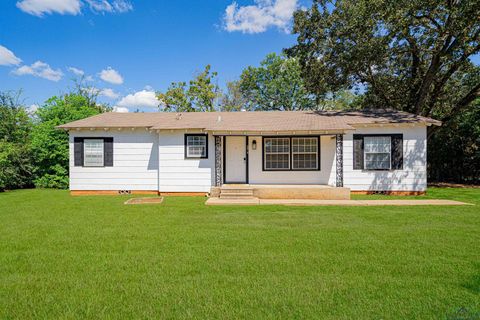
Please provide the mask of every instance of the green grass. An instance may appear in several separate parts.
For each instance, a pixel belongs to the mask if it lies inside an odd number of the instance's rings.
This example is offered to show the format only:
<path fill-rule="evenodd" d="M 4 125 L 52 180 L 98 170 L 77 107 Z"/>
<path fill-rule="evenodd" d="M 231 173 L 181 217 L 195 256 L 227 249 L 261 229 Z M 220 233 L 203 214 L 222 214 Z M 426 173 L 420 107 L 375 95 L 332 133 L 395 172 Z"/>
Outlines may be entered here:
<path fill-rule="evenodd" d="M 272 206 L 250 207 L 205 207 L 203 197 L 167 198 L 162 205 L 122 205 L 128 197 L 71 197 L 66 191 L 44 190 L 17 191 L 0 194 L 0 319 L 60 318 L 65 319 L 140 318 L 255 319 L 259 318 L 384 319 L 455 319 L 459 310 L 473 317 L 480 315 L 480 189 L 431 189 L 427 198 L 446 198 L 471 202 L 477 205 L 460 207 L 423 206 L 417 207 L 292 207 Z"/>

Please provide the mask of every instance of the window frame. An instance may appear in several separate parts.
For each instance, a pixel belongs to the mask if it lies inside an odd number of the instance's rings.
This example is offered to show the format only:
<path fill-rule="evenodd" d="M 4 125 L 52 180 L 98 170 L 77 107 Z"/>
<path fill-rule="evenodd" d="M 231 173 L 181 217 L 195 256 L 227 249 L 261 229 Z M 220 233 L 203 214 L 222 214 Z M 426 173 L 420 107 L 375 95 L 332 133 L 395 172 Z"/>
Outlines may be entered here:
<path fill-rule="evenodd" d="M 184 158 L 187 159 L 208 159 L 208 145 L 209 139 L 208 134 L 198 133 L 196 134 L 185 134 L 184 137 Z M 199 156 L 201 157 L 195 156 L 189 156 L 188 153 L 188 137 L 195 137 L 193 136 L 198 136 L 205 137 L 205 156 Z"/>
<path fill-rule="evenodd" d="M 369 135 L 364 135 L 363 138 L 363 163 L 364 171 L 391 171 L 392 169 L 392 136 L 389 134 L 371 134 Z M 367 156 L 365 138 L 376 138 L 374 137 L 379 138 L 377 137 L 382 137 L 389 138 L 390 144 L 390 149 L 388 153 L 389 155 L 389 167 L 387 168 L 367 168 L 367 163 L 366 154 Z M 387 152 L 377 153 L 379 152 L 373 153 L 375 152 L 367 152 L 370 154 L 387 154 Z"/>
<path fill-rule="evenodd" d="M 306 171 L 321 171 L 321 142 L 320 135 L 293 135 L 285 136 L 279 135 L 277 136 L 262 136 L 262 171 L 270 172 L 281 171 L 293 171 L 297 172 Z M 293 156 L 292 139 L 294 138 L 317 138 L 317 168 L 313 169 L 307 169 L 303 168 L 299 169 L 293 169 Z M 266 168 L 265 155 L 266 155 L 265 148 L 265 140 L 272 138 L 289 138 L 289 169 L 272 169 Z"/>
<path fill-rule="evenodd" d="M 91 138 L 84 138 L 83 141 L 83 160 L 82 167 L 92 168 L 96 168 L 105 167 L 105 139 L 103 138 L 99 138 L 93 137 Z M 102 164 L 100 165 L 86 165 L 86 156 L 87 154 L 86 149 L 87 141 L 89 141 L 90 140 L 94 140 L 101 141 L 102 143 Z"/>

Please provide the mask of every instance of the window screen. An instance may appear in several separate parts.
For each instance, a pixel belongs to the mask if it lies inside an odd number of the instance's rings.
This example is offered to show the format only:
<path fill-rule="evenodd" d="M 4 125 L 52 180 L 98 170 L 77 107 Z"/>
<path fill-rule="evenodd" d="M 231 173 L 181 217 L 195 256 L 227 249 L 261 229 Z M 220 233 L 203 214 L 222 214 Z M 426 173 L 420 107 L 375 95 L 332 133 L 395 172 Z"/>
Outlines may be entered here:
<path fill-rule="evenodd" d="M 264 162 L 265 170 L 290 170 L 290 140 L 287 136 L 287 138 L 264 138 Z"/>
<path fill-rule="evenodd" d="M 391 168 L 391 136 L 365 136 L 364 139 L 364 151 L 365 169 L 374 170 L 387 170 Z"/>
<path fill-rule="evenodd" d="M 84 166 L 92 166 L 90 167 L 104 166 L 104 139 L 84 139 Z"/>

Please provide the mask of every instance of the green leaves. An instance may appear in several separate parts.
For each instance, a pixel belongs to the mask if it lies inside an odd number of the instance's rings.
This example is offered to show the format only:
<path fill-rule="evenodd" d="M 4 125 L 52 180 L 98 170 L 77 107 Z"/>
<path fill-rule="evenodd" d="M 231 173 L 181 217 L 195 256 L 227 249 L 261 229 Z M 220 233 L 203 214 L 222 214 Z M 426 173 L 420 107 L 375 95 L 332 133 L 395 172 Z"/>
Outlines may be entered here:
<path fill-rule="evenodd" d="M 186 82 L 173 82 L 169 87 L 165 93 L 159 92 L 157 93 L 157 97 L 163 107 L 163 111 L 186 112 L 193 112 L 197 111 L 202 112 L 214 111 L 218 109 L 218 100 L 221 94 L 218 85 L 216 81 L 217 73 L 211 71 L 211 66 L 207 65 L 203 72 L 199 73 L 193 80 L 189 81 L 188 87 Z"/>
<path fill-rule="evenodd" d="M 475 99 L 480 96 L 480 79 L 478 68 L 474 67 L 468 58 L 480 51 L 480 7 L 476 0 L 456 1 L 441 1 L 427 0 L 413 1 L 361 0 L 355 1 L 341 0 L 330 3 L 326 1 L 315 1 L 310 10 L 301 10 L 295 13 L 293 30 L 297 35 L 297 44 L 286 51 L 290 56 L 298 58 L 307 89 L 318 96 L 324 96 L 331 92 L 359 87 L 364 89 L 363 107 L 372 108 L 391 108 L 403 110 L 427 116 L 435 116 L 442 120 L 448 120 L 456 113 L 468 108 Z M 467 77 L 470 81 L 458 81 Z"/>

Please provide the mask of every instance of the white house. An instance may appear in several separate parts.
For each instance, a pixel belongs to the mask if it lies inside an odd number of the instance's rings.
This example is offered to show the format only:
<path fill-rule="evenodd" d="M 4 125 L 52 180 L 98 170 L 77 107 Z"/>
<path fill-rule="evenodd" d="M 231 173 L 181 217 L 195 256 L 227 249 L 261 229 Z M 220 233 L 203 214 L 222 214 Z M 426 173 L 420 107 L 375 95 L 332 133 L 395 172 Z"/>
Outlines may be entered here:
<path fill-rule="evenodd" d="M 428 126 L 442 124 L 438 121 L 402 112 L 377 110 L 348 112 L 333 111 L 259 112 L 149 113 L 105 113 L 59 126 L 70 133 L 70 189 L 73 194 L 118 193 L 207 194 L 214 188 L 232 184 L 279 186 L 283 185 L 313 187 L 317 186 L 349 189 L 353 192 L 375 192 L 419 194 L 425 192 L 427 185 L 426 168 L 427 146 L 426 135 Z"/>

